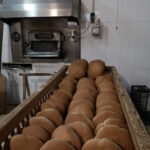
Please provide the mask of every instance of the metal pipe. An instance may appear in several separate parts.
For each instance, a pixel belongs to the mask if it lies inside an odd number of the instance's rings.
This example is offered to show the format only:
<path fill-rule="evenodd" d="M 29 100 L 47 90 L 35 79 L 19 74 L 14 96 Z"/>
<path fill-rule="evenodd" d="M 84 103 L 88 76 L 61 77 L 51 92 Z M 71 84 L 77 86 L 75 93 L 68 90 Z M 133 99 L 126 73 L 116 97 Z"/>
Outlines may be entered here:
<path fill-rule="evenodd" d="M 1 72 L 1 67 L 2 53 L 2 46 L 3 32 L 3 23 L 0 18 L 0 74 Z"/>
<path fill-rule="evenodd" d="M 92 12 L 95 12 L 95 0 L 92 0 Z"/>

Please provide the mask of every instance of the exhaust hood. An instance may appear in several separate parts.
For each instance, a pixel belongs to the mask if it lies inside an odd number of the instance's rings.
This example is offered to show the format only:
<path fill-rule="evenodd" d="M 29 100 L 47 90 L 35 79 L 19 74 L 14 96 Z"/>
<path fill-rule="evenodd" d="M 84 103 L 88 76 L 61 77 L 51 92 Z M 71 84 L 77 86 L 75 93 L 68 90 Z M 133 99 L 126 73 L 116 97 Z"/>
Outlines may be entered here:
<path fill-rule="evenodd" d="M 23 18 L 44 17 L 72 17 L 78 20 L 79 22 L 80 14 L 81 0 L 1 0 L 0 5 L 0 17 L 3 19 L 19 18 Z"/>

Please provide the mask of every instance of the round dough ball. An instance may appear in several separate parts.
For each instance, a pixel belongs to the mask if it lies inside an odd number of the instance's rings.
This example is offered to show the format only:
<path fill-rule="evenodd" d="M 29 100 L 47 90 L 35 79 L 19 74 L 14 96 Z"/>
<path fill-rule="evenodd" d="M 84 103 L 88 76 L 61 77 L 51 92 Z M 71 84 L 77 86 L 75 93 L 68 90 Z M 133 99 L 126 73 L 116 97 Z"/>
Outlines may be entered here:
<path fill-rule="evenodd" d="M 80 139 L 76 132 L 70 127 L 66 125 L 61 125 L 63 126 L 59 126 L 58 129 L 57 127 L 53 133 L 51 138 L 54 139 L 58 138 L 56 139 L 61 139 L 65 140 L 69 142 L 78 150 L 82 149 L 81 148 L 81 144 Z"/>
<path fill-rule="evenodd" d="M 10 143 L 10 149 L 13 150 L 38 150 L 42 147 L 43 143 L 37 138 L 32 136 L 26 136 L 22 134 L 18 135 L 16 135 L 11 138 Z"/>
<path fill-rule="evenodd" d="M 106 100 L 108 101 L 101 101 L 103 102 L 99 103 L 99 106 L 96 106 L 97 110 L 98 110 L 105 106 L 111 106 L 121 111 L 122 111 L 121 103 L 120 105 L 119 103 L 109 100 L 111 101 Z"/>
<path fill-rule="evenodd" d="M 95 82 L 96 86 L 100 85 L 103 81 L 109 81 L 113 82 L 113 77 L 109 74 L 105 74 L 97 77 Z"/>
<path fill-rule="evenodd" d="M 68 91 L 69 93 L 73 93 L 75 89 L 75 86 L 71 80 L 63 79 L 58 86 L 60 90 L 61 89 Z"/>
<path fill-rule="evenodd" d="M 95 97 L 92 96 L 88 91 L 84 91 L 80 90 L 81 91 L 78 91 L 74 94 L 73 99 L 89 99 L 94 105 L 95 101 Z"/>
<path fill-rule="evenodd" d="M 80 113 L 71 113 L 73 114 L 68 114 L 65 120 L 65 124 L 67 124 L 72 123 L 76 121 L 80 121 L 88 125 L 92 130 L 92 132 L 95 128 L 94 124 L 93 123 L 89 118 L 84 115 Z"/>
<path fill-rule="evenodd" d="M 75 87 L 77 84 L 77 80 L 68 75 L 63 79 L 66 79 L 71 80 L 74 84 Z"/>
<path fill-rule="evenodd" d="M 115 90 L 111 90 L 109 91 L 103 91 L 98 95 L 110 95 L 118 97 L 117 91 Z"/>
<path fill-rule="evenodd" d="M 63 88 L 65 89 L 59 89 L 59 90 L 68 96 L 71 101 L 73 94 L 73 92 L 69 90 L 68 89 L 68 88 Z"/>
<path fill-rule="evenodd" d="M 76 149 L 72 146 L 73 145 L 69 143 L 62 139 L 53 139 L 51 140 L 50 140 L 43 145 L 40 150 L 59 150 L 61 147 L 61 150 L 74 150 Z"/>
<path fill-rule="evenodd" d="M 100 93 L 97 97 L 96 102 L 96 106 L 99 106 L 99 102 L 100 103 L 103 101 L 110 101 L 108 100 L 113 101 L 119 103 L 119 98 L 115 95 L 111 94 L 107 92 L 104 92 Z"/>
<path fill-rule="evenodd" d="M 122 150 L 116 143 L 109 139 L 105 138 L 100 138 L 102 139 L 97 138 L 93 138 L 95 139 L 92 139 L 86 142 L 82 148 L 82 150 Z"/>
<path fill-rule="evenodd" d="M 90 61 L 88 68 L 88 77 L 95 79 L 99 76 L 103 74 L 105 69 L 105 65 L 104 61 L 100 60 L 95 60 L 91 62 Z"/>
<path fill-rule="evenodd" d="M 80 65 L 84 65 L 87 69 L 88 65 L 88 61 L 85 59 L 79 59 L 73 62 L 74 63 L 79 63 Z"/>
<path fill-rule="evenodd" d="M 104 111 L 111 111 L 117 113 L 121 116 L 122 116 L 123 118 L 124 114 L 121 110 L 111 106 L 107 106 L 107 105 L 101 108 L 102 109 L 97 110 L 96 114 L 99 114 Z"/>
<path fill-rule="evenodd" d="M 117 94 L 116 89 L 108 86 L 102 88 L 98 87 L 97 88 L 99 93 L 104 92 L 111 92 L 115 94 L 116 96 Z"/>
<path fill-rule="evenodd" d="M 93 92 L 88 88 L 80 88 L 82 89 L 78 89 L 75 94 L 76 95 L 88 95 L 87 98 L 88 96 L 92 99 L 96 99 L 95 98 L 96 95 L 93 93 L 95 92 Z M 74 95 L 74 97 L 75 97 L 75 96 Z"/>
<path fill-rule="evenodd" d="M 112 81 L 113 83 L 113 77 L 110 73 L 106 72 L 107 73 L 104 73 L 106 80 Z"/>
<path fill-rule="evenodd" d="M 97 86 L 103 82 L 103 81 L 107 80 L 105 77 L 105 75 L 100 75 L 102 76 L 98 76 L 95 81 L 96 86 Z"/>
<path fill-rule="evenodd" d="M 52 99 L 50 98 L 46 100 L 46 103 L 50 103 L 48 102 L 55 104 L 59 109 L 59 113 L 60 111 L 62 115 L 63 115 L 67 106 L 62 99 Z M 56 110 L 57 110 L 57 109 L 56 108 Z"/>
<path fill-rule="evenodd" d="M 43 111 L 43 110 L 51 108 L 56 110 L 60 112 L 61 114 L 62 112 L 57 105 L 49 101 L 45 101 L 47 102 L 42 103 L 41 107 L 41 111 Z"/>
<path fill-rule="evenodd" d="M 78 91 L 75 93 L 79 93 L 77 92 L 81 93 L 88 93 L 89 94 L 95 99 L 97 95 L 97 90 L 95 88 L 89 87 L 83 87 L 85 88 L 80 88 L 76 90 Z"/>
<path fill-rule="evenodd" d="M 71 65 L 73 64 L 77 64 L 87 69 L 88 65 L 88 61 L 85 59 L 79 59 L 74 61 L 73 61 Z"/>
<path fill-rule="evenodd" d="M 37 125 L 32 125 L 23 129 L 22 133 L 27 136 L 32 136 L 37 138 L 44 142 L 47 142 L 45 141 L 49 140 L 49 135 L 48 134 L 41 126 Z"/>
<path fill-rule="evenodd" d="M 88 127 L 89 126 L 84 123 L 80 121 L 78 121 L 68 124 L 67 125 L 74 129 L 80 137 L 80 138 L 82 142 L 82 144 L 83 144 L 90 139 L 94 138 L 93 137 L 93 135 L 92 130 Z"/>
<path fill-rule="evenodd" d="M 70 104 L 68 110 L 69 111 L 73 108 L 79 105 L 83 105 L 87 107 L 92 111 L 94 111 L 94 106 L 92 102 L 90 100 L 86 99 L 73 99 Z"/>
<path fill-rule="evenodd" d="M 115 125 L 120 127 L 121 128 L 128 129 L 127 125 L 121 120 L 116 118 L 109 118 L 102 123 L 97 126 L 95 130 L 95 134 L 97 134 L 97 133 L 100 129 L 102 127 L 105 125 Z"/>
<path fill-rule="evenodd" d="M 85 68 L 86 67 L 77 63 L 72 63 L 68 68 L 69 76 L 70 76 L 75 79 L 79 79 L 85 76 L 87 71 L 87 69 Z"/>
<path fill-rule="evenodd" d="M 51 96 L 51 99 L 55 99 L 53 100 L 58 99 L 63 99 L 63 100 L 67 106 L 69 102 L 69 97 L 64 93 L 60 90 L 55 90 Z"/>
<path fill-rule="evenodd" d="M 132 150 L 134 149 L 133 146 L 132 140 L 130 135 L 128 131 L 129 130 L 124 129 L 114 125 L 106 125 L 101 128 L 100 129 L 97 133 L 96 137 L 99 138 L 107 138 L 112 140 L 122 147 L 125 150 Z"/>
<path fill-rule="evenodd" d="M 63 123 L 63 118 L 59 112 L 54 109 L 46 109 L 42 111 L 36 114 L 38 115 L 35 116 L 40 117 L 42 116 L 45 117 L 49 120 L 53 122 L 56 126 L 62 125 Z"/>
<path fill-rule="evenodd" d="M 112 91 L 103 91 L 105 92 L 101 92 L 98 96 L 97 99 L 101 99 L 109 97 L 108 98 L 115 96 L 117 99 L 118 101 L 118 96 L 116 92 L 115 93 Z"/>
<path fill-rule="evenodd" d="M 93 121 L 96 127 L 101 123 L 105 121 L 106 119 L 111 118 L 115 118 L 123 120 L 121 116 L 118 114 L 114 112 L 108 111 L 105 111 L 101 112 L 102 113 L 96 115 L 93 119 Z"/>
<path fill-rule="evenodd" d="M 103 81 L 102 83 L 98 85 L 98 88 L 104 89 L 102 88 L 106 87 L 110 87 L 114 89 L 115 89 L 115 86 L 113 82 L 109 81 Z"/>
<path fill-rule="evenodd" d="M 29 123 L 30 127 L 32 125 L 38 125 L 45 129 L 49 134 L 53 134 L 52 133 L 55 129 L 56 128 L 53 122 L 52 122 L 46 118 L 44 117 L 32 117 L 31 119 L 30 117 Z"/>
<path fill-rule="evenodd" d="M 95 87 L 95 85 L 94 80 L 90 78 L 85 77 L 83 78 L 82 78 L 78 81 L 77 86 L 77 90 L 78 88 L 87 87 L 92 87 L 90 86 Z"/>
<path fill-rule="evenodd" d="M 86 115 L 91 121 L 93 118 L 93 112 L 89 109 L 90 108 L 84 105 L 78 105 L 76 106 L 70 110 L 68 114 L 75 113 L 80 113 Z"/>
<path fill-rule="evenodd" d="M 106 120 L 105 121 L 105 125 L 112 125 L 110 124 L 115 125 L 116 125 L 120 127 L 121 128 L 128 129 L 128 127 L 122 120 L 114 118 L 110 118 Z"/>

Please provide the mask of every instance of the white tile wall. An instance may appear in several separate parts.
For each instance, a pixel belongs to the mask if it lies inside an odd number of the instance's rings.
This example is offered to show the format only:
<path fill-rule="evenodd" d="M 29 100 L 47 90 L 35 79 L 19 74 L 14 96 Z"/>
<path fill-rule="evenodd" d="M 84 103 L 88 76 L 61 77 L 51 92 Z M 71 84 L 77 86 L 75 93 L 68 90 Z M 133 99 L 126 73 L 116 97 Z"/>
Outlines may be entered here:
<path fill-rule="evenodd" d="M 100 18 L 102 23 L 102 38 L 96 38 L 91 35 L 91 27 L 87 28 L 89 24 L 89 14 L 92 9 L 92 0 L 82 0 L 82 18 L 81 23 L 82 32 L 87 31 L 82 35 L 81 50 L 81 57 L 85 58 L 89 61 L 96 59 L 103 59 L 107 65 L 112 65 L 116 66 L 122 78 L 124 83 L 129 91 L 132 84 L 147 84 L 150 88 L 150 12 L 149 14 L 150 6 L 150 0 L 119 0 L 119 9 L 118 14 L 119 20 L 118 25 L 119 29 L 116 31 L 117 21 L 117 4 L 118 0 L 95 0 L 96 7 L 95 5 L 96 16 Z M 4 72 L 8 79 L 8 90 L 8 102 L 17 102 L 22 100 L 22 79 L 16 76 L 16 72 L 11 75 Z M 10 49 L 9 30 L 6 24 L 4 29 L 3 46 L 3 62 L 10 62 L 12 59 Z M 32 72 L 46 72 L 53 73 L 59 70 L 65 63 L 56 63 L 54 64 L 34 64 Z M 47 77 L 34 77 L 29 79 L 31 90 L 32 92 L 38 88 L 41 84 L 47 80 Z M 20 95 L 18 91 L 16 94 L 14 89 L 20 89 Z M 15 86 L 10 88 L 12 84 Z"/>
<path fill-rule="evenodd" d="M 150 10 L 150 1 L 148 0 L 138 0 L 139 2 L 139 8 L 138 13 L 139 11 L 139 17 L 138 18 L 139 22 L 144 21 L 142 22 L 146 22 L 150 21 L 149 8 Z"/>
<path fill-rule="evenodd" d="M 134 66 L 135 68 L 146 69 L 150 69 L 150 46 L 137 46 L 136 49 L 134 56 L 135 58 L 134 64 L 135 62 Z"/>
<path fill-rule="evenodd" d="M 148 21 L 149 22 L 143 21 L 139 21 L 137 25 L 137 28 L 136 33 L 137 31 L 136 36 L 136 45 L 138 46 L 142 46 L 140 45 L 145 46 L 149 46 L 150 44 L 150 22 Z"/>
<path fill-rule="evenodd" d="M 143 1 L 141 0 L 126 0 L 124 1 L 120 0 L 119 7 L 119 20 L 122 22 L 136 22 L 138 19 L 139 5 L 139 1 L 143 3 Z"/>

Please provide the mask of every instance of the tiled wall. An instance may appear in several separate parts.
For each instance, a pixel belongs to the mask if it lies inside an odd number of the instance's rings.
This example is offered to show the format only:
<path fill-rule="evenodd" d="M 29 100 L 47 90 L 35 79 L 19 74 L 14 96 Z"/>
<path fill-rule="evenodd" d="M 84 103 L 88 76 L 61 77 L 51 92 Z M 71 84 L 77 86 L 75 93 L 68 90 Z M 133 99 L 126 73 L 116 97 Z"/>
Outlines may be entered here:
<path fill-rule="evenodd" d="M 150 12 L 150 0 L 100 0 L 95 0 L 95 9 L 97 16 L 101 19 L 102 25 L 102 37 L 93 37 L 91 34 L 91 28 L 89 28 L 87 32 L 82 35 L 81 53 L 82 57 L 88 59 L 89 61 L 93 59 L 103 59 L 107 65 L 112 65 L 116 66 L 128 90 L 130 90 L 130 85 L 135 84 L 144 84 L 150 87 Z M 92 0 L 82 0 L 82 32 L 86 31 L 89 24 L 89 14 L 92 9 Z M 2 59 L 8 61 L 11 55 L 7 50 L 11 48 L 7 41 L 7 31 L 5 27 L 3 47 L 4 53 L 3 51 L 5 57 L 7 53 L 8 58 L 4 57 Z M 46 72 L 48 68 L 51 72 L 55 68 L 59 68 L 64 64 L 58 64 L 52 65 L 51 63 L 51 67 L 44 67 L 44 71 L 42 67 L 34 67 L 39 69 L 37 70 Z M 118 20 L 118 30 L 116 30 L 117 22 L 117 7 L 118 1 L 119 1 Z M 31 81 L 32 87 L 35 87 L 34 80 Z M 18 101 L 18 97 L 14 100 Z M 15 95 L 15 91 L 13 94 Z"/>

